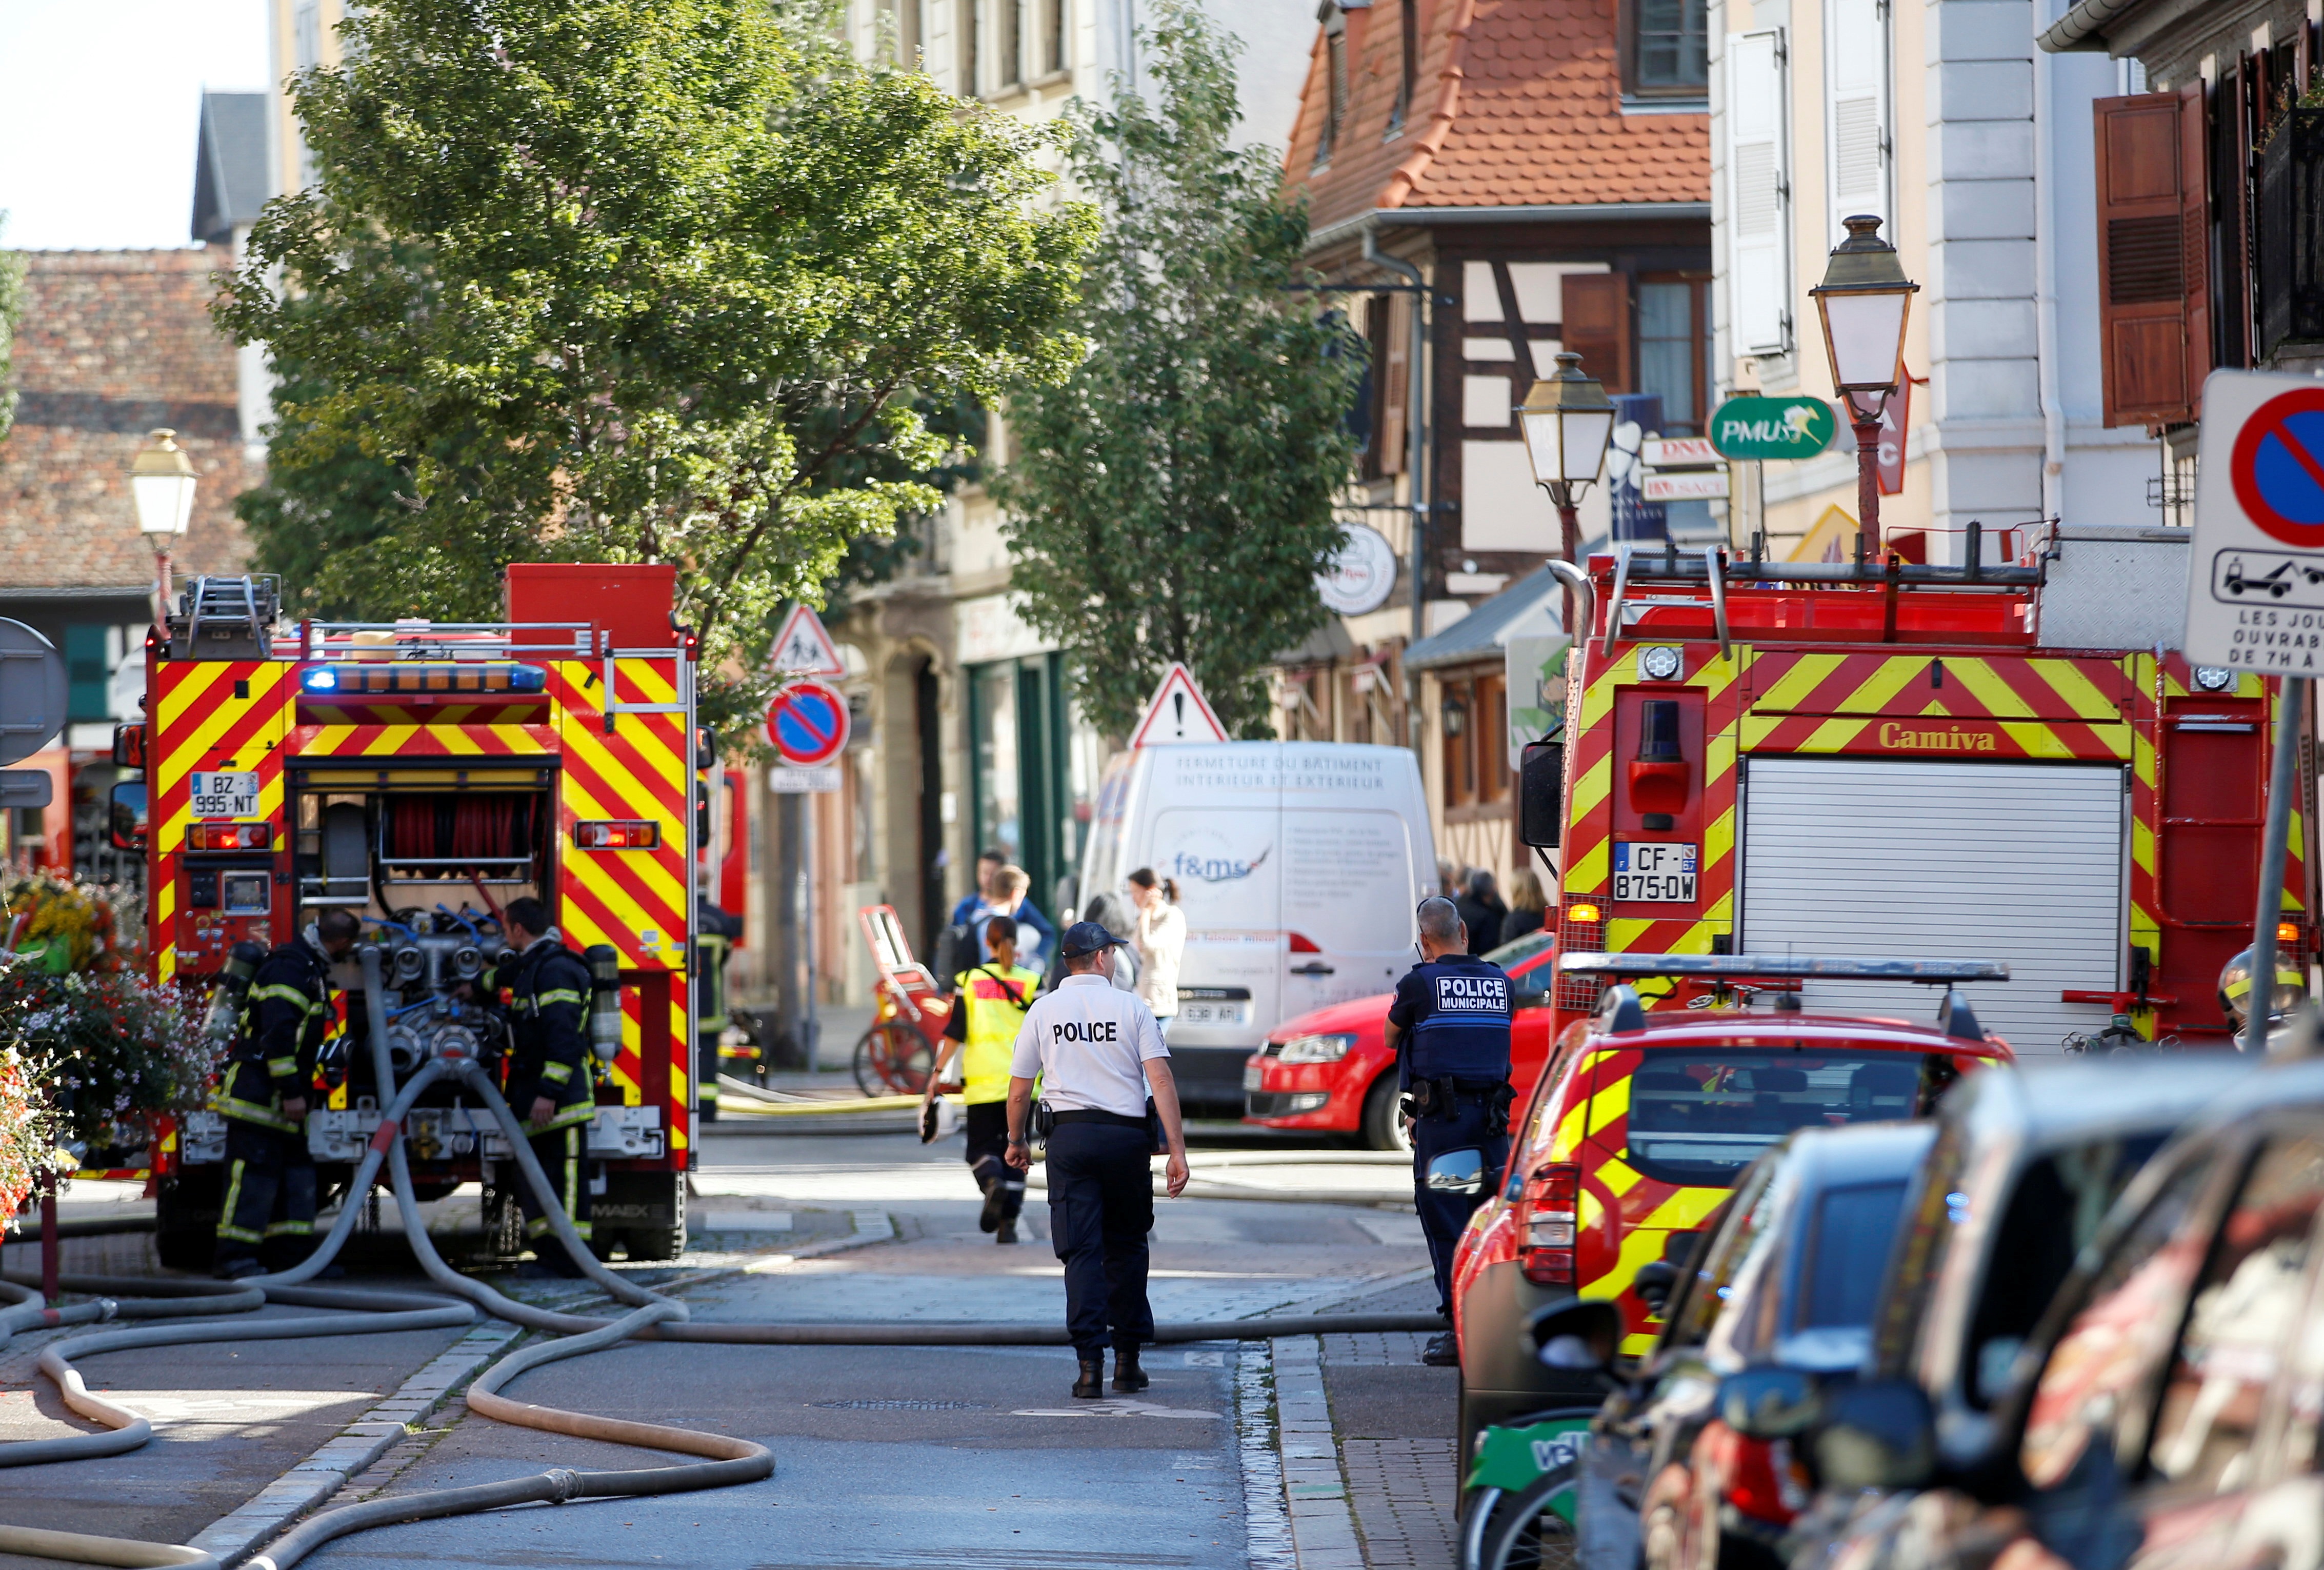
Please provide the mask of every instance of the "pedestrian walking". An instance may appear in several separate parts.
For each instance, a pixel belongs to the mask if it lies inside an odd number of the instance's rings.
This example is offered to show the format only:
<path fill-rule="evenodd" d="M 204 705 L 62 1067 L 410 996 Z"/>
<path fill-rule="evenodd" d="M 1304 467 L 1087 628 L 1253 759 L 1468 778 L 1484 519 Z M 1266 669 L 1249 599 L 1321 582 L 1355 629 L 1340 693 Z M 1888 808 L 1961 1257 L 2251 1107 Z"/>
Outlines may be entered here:
<path fill-rule="evenodd" d="M 937 1087 L 955 1057 L 961 1058 L 967 1161 L 984 1197 L 979 1229 L 995 1234 L 997 1244 L 1015 1244 L 1026 1187 L 1024 1177 L 1005 1162 L 1008 1141 L 1007 1099 L 1014 1046 L 1041 978 L 1038 973 L 1016 964 L 1016 922 L 1008 916 L 990 916 L 982 936 L 994 958 L 955 977 L 954 1002 L 945 1030 L 945 1040 L 923 1092 L 920 1125 L 924 1144 L 934 1138 L 933 1105 Z"/>
<path fill-rule="evenodd" d="M 1499 895 L 1496 882 L 1489 871 L 1472 867 L 1464 873 L 1462 893 L 1454 900 L 1455 908 L 1467 930 L 1469 952 L 1480 955 L 1499 945 L 1502 917 L 1508 912 Z"/>
<path fill-rule="evenodd" d="M 318 1198 L 316 1169 L 304 1131 L 319 1049 L 334 1020 L 328 971 L 351 948 L 360 930 L 358 919 L 343 908 L 329 908 L 297 938 L 272 950 L 254 974 L 224 1083 L 212 1105 L 226 1121 L 228 1179 L 216 1231 L 215 1274 L 227 1280 L 295 1265 L 309 1252 Z"/>
<path fill-rule="evenodd" d="M 1179 1104 L 1162 1034 L 1150 1009 L 1134 994 L 1115 989 L 1106 973 L 1111 950 L 1123 940 L 1093 922 L 1070 926 L 1059 942 L 1068 974 L 1028 1012 L 1014 1047 L 1008 1104 L 1008 1163 L 1020 1172 L 1028 1168 L 1033 1085 L 1041 1079 L 1053 1246 L 1065 1267 L 1068 1333 L 1079 1362 L 1073 1396 L 1094 1399 L 1102 1393 L 1103 1353 L 1110 1342 L 1115 1352 L 1114 1392 L 1133 1394 L 1149 1383 L 1139 1364 L 1139 1347 L 1153 1337 L 1153 1319 L 1147 1289 L 1149 1233 L 1154 1216 L 1148 1154 L 1167 1148 L 1166 1187 L 1173 1198 L 1182 1192 L 1189 1177 Z"/>
<path fill-rule="evenodd" d="M 1512 880 L 1508 910 L 1502 919 L 1498 936 L 1499 943 L 1505 945 L 1519 937 L 1542 930 L 1545 925 L 1547 899 L 1538 877 L 1530 868 L 1517 871 Z"/>
<path fill-rule="evenodd" d="M 1139 965 L 1135 991 L 1155 1014 L 1166 1036 L 1178 1011 L 1178 974 L 1186 936 L 1186 922 L 1177 905 L 1178 889 L 1172 879 L 1158 877 L 1151 868 L 1140 868 L 1129 874 L 1130 895 L 1137 909 L 1134 947 Z"/>
<path fill-rule="evenodd" d="M 994 875 L 989 914 L 1008 915 L 1016 922 L 1019 956 L 1026 964 L 1037 965 L 1056 936 L 1055 928 L 1027 895 L 1031 879 L 1023 868 L 1011 864 L 1002 866 Z M 980 962 L 991 959 L 990 952 L 982 946 L 982 925 L 978 926 Z"/>
<path fill-rule="evenodd" d="M 1385 1043 L 1397 1056 L 1406 1115 L 1411 1120 L 1416 1207 L 1431 1253 L 1441 1316 L 1451 1321 L 1450 1269 L 1458 1238 L 1486 1194 L 1497 1191 L 1508 1153 L 1511 993 L 1509 979 L 1499 967 L 1468 953 L 1469 936 L 1452 902 L 1439 896 L 1422 900 L 1416 912 L 1422 961 L 1399 981 L 1385 1027 Z M 1431 1189 L 1425 1179 L 1431 1161 L 1448 1151 L 1478 1150 L 1485 1178 L 1477 1193 L 1462 1194 Z M 1449 1330 L 1431 1339 L 1421 1360 L 1431 1366 L 1458 1366 L 1457 1340 Z"/>

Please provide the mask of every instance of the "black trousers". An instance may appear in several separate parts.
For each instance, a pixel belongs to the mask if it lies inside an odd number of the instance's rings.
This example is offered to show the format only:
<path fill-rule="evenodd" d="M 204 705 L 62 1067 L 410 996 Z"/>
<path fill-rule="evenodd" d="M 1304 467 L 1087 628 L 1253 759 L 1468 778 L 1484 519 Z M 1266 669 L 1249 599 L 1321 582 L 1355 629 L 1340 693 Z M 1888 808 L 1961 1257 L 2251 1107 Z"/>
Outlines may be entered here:
<path fill-rule="evenodd" d="M 1485 1098 L 1463 1095 L 1455 1099 L 1450 1115 L 1434 1115 L 1417 1119 L 1413 1131 L 1416 1204 L 1430 1251 L 1441 1314 L 1451 1315 L 1451 1268 L 1458 1241 L 1470 1218 L 1499 1181 L 1508 1159 L 1509 1142 L 1507 1131 L 1489 1133 L 1493 1118 Z M 1431 1191 L 1424 1182 L 1428 1163 L 1436 1154 L 1474 1147 L 1482 1152 L 1486 1180 L 1478 1193 L 1472 1195 Z"/>
<path fill-rule="evenodd" d="M 304 1136 L 235 1118 L 226 1119 L 227 1183 L 217 1232 L 217 1261 L 221 1266 L 239 1260 L 262 1259 L 270 1268 L 282 1269 L 301 1261 L 311 1250 L 318 1204 L 317 1171 Z"/>
<path fill-rule="evenodd" d="M 1144 1128 L 1076 1122 L 1057 1126 L 1047 1141 L 1047 1168 L 1054 1250 L 1065 1267 L 1068 1334 L 1080 1359 L 1099 1360 L 1109 1343 L 1118 1349 L 1133 1350 L 1152 1338 L 1154 1321 L 1148 1297 L 1148 1241 L 1154 1213 L 1147 1138 Z"/>
<path fill-rule="evenodd" d="M 586 1242 L 592 1238 L 593 1181 L 596 1164 L 586 1159 L 588 1124 L 576 1123 L 534 1134 L 527 1141 L 580 1238 Z M 519 1205 L 525 1219 L 525 1233 L 540 1264 L 564 1276 L 579 1277 L 583 1270 L 554 1232 L 530 1184 L 518 1176 Z"/>
<path fill-rule="evenodd" d="M 988 1193 L 996 1182 L 1001 1188 L 1001 1218 L 1013 1222 L 1022 1212 L 1027 1185 L 1025 1176 L 1005 1165 L 1008 1113 L 1006 1101 L 970 1104 L 965 1107 L 964 1123 L 966 1140 L 966 1159 L 981 1190 Z"/>

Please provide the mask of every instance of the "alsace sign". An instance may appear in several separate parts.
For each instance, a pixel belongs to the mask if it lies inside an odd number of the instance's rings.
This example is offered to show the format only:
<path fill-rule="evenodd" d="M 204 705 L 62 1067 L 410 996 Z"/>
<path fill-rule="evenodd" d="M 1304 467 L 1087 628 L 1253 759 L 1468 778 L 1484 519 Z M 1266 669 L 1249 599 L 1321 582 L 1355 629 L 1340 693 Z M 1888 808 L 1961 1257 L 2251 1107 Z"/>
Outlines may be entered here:
<path fill-rule="evenodd" d="M 1711 423 L 1711 442 L 1720 455 L 1729 459 L 1802 459 L 1816 457 L 1828 448 L 1836 435 L 1837 420 L 1831 405 L 1817 398 L 1743 395 L 1728 399 L 1713 414 Z"/>

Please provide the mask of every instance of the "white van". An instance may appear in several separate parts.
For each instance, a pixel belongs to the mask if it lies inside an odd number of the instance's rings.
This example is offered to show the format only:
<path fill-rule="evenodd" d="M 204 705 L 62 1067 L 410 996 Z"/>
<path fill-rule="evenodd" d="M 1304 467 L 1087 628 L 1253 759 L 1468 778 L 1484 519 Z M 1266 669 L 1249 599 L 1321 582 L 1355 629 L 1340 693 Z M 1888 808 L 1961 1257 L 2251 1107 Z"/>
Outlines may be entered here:
<path fill-rule="evenodd" d="M 1243 1063 L 1278 1022 L 1323 1005 L 1388 992 L 1416 960 L 1414 909 L 1435 886 L 1434 858 L 1424 788 L 1415 755 L 1404 747 L 1346 743 L 1258 742 L 1145 747 L 1114 756 L 1102 783 L 1078 885 L 1084 901 L 1102 892 L 1126 893 L 1128 874 L 1144 866 L 1176 882 L 1189 931 L 1179 981 L 1180 1011 L 1169 1032 L 1175 1075 L 1188 1106 L 1213 1115 L 1241 1115 Z"/>

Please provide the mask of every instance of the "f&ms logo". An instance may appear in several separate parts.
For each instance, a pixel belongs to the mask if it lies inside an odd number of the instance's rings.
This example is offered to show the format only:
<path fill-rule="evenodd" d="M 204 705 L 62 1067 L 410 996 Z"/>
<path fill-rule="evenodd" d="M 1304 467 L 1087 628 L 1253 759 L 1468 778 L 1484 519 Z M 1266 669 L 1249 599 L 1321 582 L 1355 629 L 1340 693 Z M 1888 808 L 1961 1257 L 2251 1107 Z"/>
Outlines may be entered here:
<path fill-rule="evenodd" d="M 1246 860 L 1215 835 L 1204 835 L 1184 845 L 1171 856 L 1167 871 L 1175 879 L 1208 883 L 1233 882 L 1247 879 L 1265 864 L 1272 850 L 1271 845 Z"/>

